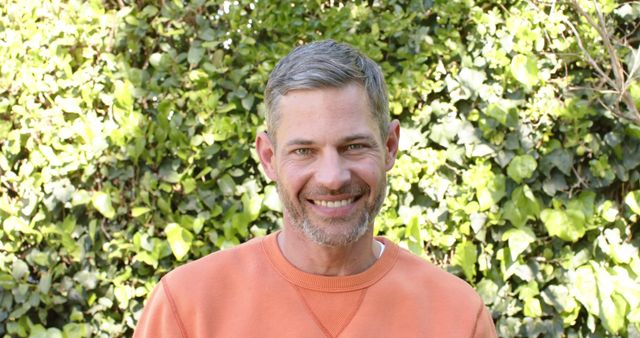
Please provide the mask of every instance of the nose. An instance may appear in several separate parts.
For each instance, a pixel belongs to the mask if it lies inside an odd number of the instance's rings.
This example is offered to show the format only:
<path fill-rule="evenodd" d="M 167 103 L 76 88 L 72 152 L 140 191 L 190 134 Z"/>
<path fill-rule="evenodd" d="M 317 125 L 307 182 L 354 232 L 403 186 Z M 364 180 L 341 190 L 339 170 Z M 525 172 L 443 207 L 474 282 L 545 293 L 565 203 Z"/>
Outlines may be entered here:
<path fill-rule="evenodd" d="M 347 162 L 340 154 L 337 150 L 333 149 L 334 150 L 323 151 L 321 157 L 317 160 L 318 165 L 316 169 L 315 178 L 316 182 L 321 185 L 330 190 L 338 190 L 348 183 L 351 177 L 351 173 Z"/>

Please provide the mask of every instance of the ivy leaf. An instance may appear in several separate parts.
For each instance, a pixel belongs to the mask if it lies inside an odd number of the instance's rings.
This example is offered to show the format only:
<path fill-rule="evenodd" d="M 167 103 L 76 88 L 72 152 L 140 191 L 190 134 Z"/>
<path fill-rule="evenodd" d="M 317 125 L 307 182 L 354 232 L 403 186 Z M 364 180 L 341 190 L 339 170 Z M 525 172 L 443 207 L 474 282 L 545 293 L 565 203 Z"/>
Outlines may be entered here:
<path fill-rule="evenodd" d="M 585 216 L 580 210 L 562 210 L 546 209 L 542 211 L 540 216 L 549 234 L 560 238 L 566 241 L 575 242 L 583 236 L 586 230 L 585 227 Z"/>
<path fill-rule="evenodd" d="M 539 82 L 538 73 L 537 59 L 533 56 L 527 56 L 519 54 L 512 59 L 511 65 L 511 72 L 516 80 L 523 84 L 525 87 L 530 88 Z"/>
<path fill-rule="evenodd" d="M 619 214 L 619 211 L 617 207 L 612 201 L 608 200 L 605 201 L 605 202 L 598 206 L 598 213 L 602 215 L 603 219 L 607 221 L 608 222 L 614 222 L 616 218 Z"/>
<path fill-rule="evenodd" d="M 14 278 L 12 275 L 6 273 L 0 272 L 0 288 L 4 289 L 5 290 L 9 290 L 14 287 L 15 283 Z"/>
<path fill-rule="evenodd" d="M 247 215 L 250 222 L 256 220 L 260 214 L 261 209 L 263 201 L 263 196 L 260 194 L 254 194 L 244 193 L 241 199 L 243 206 L 244 211 Z"/>
<path fill-rule="evenodd" d="M 582 303 L 588 312 L 592 314 L 597 315 L 599 311 L 599 303 L 596 295 L 597 285 L 593 269 L 590 265 L 583 265 L 576 269 L 572 279 L 574 280 L 575 292 L 576 297 L 580 303 Z"/>
<path fill-rule="evenodd" d="M 158 13 L 159 9 L 156 7 L 152 5 L 148 5 L 144 7 L 144 8 L 140 13 L 141 16 L 144 17 L 152 17 L 156 15 Z"/>
<path fill-rule="evenodd" d="M 187 58 L 189 63 L 192 65 L 197 65 L 203 57 L 205 52 L 204 48 L 200 47 L 201 46 L 192 45 L 189 50 Z"/>
<path fill-rule="evenodd" d="M 135 263 L 135 261 L 140 261 L 145 263 L 157 269 L 158 263 L 157 259 L 147 252 L 145 251 L 141 251 L 136 254 L 133 259 Z"/>
<path fill-rule="evenodd" d="M 640 81 L 634 81 L 629 87 L 629 92 L 637 108 L 640 109 Z M 636 53 L 640 54 L 640 50 Z"/>
<path fill-rule="evenodd" d="M 610 332 L 616 334 L 624 328 L 625 324 L 625 318 L 628 311 L 628 304 L 624 297 L 619 294 L 614 288 L 616 281 L 606 268 L 595 262 L 591 262 L 590 264 L 596 280 L 597 289 L 595 293 L 598 300 L 598 310 L 597 314 L 600 318 L 604 327 Z"/>
<path fill-rule="evenodd" d="M 410 247 L 411 251 L 417 254 L 421 254 L 423 251 L 421 235 L 420 231 L 418 215 L 412 212 L 412 215 L 404 218 L 408 218 L 408 221 L 406 221 L 405 237 L 409 239 Z M 415 243 L 412 246 L 411 243 Z M 417 243 L 419 245 L 414 245 Z"/>
<path fill-rule="evenodd" d="M 498 122 L 503 125 L 507 125 L 507 120 L 508 114 L 507 112 L 502 106 L 497 103 L 490 103 L 485 112 L 487 116 L 494 118 Z"/>
<path fill-rule="evenodd" d="M 97 273 L 92 271 L 85 270 L 81 270 L 74 275 L 73 279 L 88 290 L 92 290 L 93 289 L 97 286 L 98 278 Z"/>
<path fill-rule="evenodd" d="M 448 116 L 440 123 L 434 124 L 430 129 L 429 138 L 433 141 L 443 146 L 444 147 L 448 147 L 453 139 L 457 136 L 459 130 L 463 125 L 462 121 L 454 116 Z"/>
<path fill-rule="evenodd" d="M 533 243 L 537 238 L 534 232 L 530 227 L 523 226 L 521 227 L 513 228 L 506 231 L 502 236 L 502 240 L 507 240 L 510 251 L 511 259 L 515 261 L 519 255 L 527 249 L 531 243 Z"/>
<path fill-rule="evenodd" d="M 575 198 L 571 200 L 567 203 L 567 209 L 579 210 L 584 215 L 586 219 L 592 218 L 594 214 L 595 204 L 595 200 L 596 194 L 592 191 L 583 191 Z"/>
<path fill-rule="evenodd" d="M 241 104 L 244 109 L 248 111 L 252 109 L 255 99 L 256 98 L 252 95 L 248 95 L 241 100 Z"/>
<path fill-rule="evenodd" d="M 194 178 L 188 177 L 182 181 L 182 185 L 184 193 L 187 194 L 191 193 L 193 191 L 197 188 L 197 184 Z"/>
<path fill-rule="evenodd" d="M 572 312 L 578 305 L 575 300 L 570 291 L 566 286 L 562 285 L 549 285 L 546 289 L 541 292 L 541 296 L 546 303 L 556 308 L 558 312 Z"/>
<path fill-rule="evenodd" d="M 115 211 L 112 205 L 110 195 L 102 191 L 98 191 L 93 194 L 92 200 L 92 204 L 105 218 L 112 219 L 115 215 Z"/>
<path fill-rule="evenodd" d="M 455 249 L 455 253 L 453 259 L 453 264 L 458 266 L 462 268 L 464 274 L 467 280 L 471 280 L 475 277 L 476 271 L 475 265 L 477 261 L 477 251 L 476 247 L 471 241 L 465 241 L 458 244 Z"/>
<path fill-rule="evenodd" d="M 640 306 L 639 308 L 633 309 L 632 309 L 627 317 L 631 323 L 635 323 L 636 324 L 640 323 Z"/>
<path fill-rule="evenodd" d="M 115 90 L 114 95 L 116 100 L 116 104 L 121 108 L 127 110 L 131 109 L 133 107 L 134 99 L 133 94 L 134 88 L 130 81 L 116 81 L 115 86 Z"/>
<path fill-rule="evenodd" d="M 74 191 L 74 192 L 72 196 L 72 200 L 71 202 L 73 206 L 82 205 L 89 203 L 91 200 L 91 196 L 88 191 L 81 189 Z"/>
<path fill-rule="evenodd" d="M 533 298 L 526 298 L 524 301 L 524 315 L 527 317 L 533 318 L 540 317 L 542 314 L 542 308 L 539 299 L 537 298 L 531 297 Z"/>
<path fill-rule="evenodd" d="M 270 185 L 266 187 L 265 186 L 264 192 L 265 190 L 264 196 L 265 196 L 263 200 L 264 205 L 269 209 L 275 211 L 280 212 L 282 211 L 282 207 L 280 199 L 278 195 L 276 187 L 274 185 Z"/>
<path fill-rule="evenodd" d="M 565 179 L 565 176 L 560 173 L 554 172 L 550 178 L 546 179 L 543 183 L 542 188 L 545 193 L 550 196 L 554 196 L 557 191 L 567 190 L 568 186 Z"/>
<path fill-rule="evenodd" d="M 120 309 L 126 309 L 128 305 L 130 300 L 135 296 L 135 290 L 132 286 L 124 284 L 115 286 L 114 295 L 117 301 L 118 301 L 118 305 Z"/>
<path fill-rule="evenodd" d="M 76 98 L 70 98 L 56 97 L 55 100 L 56 105 L 60 107 L 63 111 L 71 113 L 79 114 L 83 113 L 80 107 L 80 100 Z M 116 84 L 116 89 L 117 87 L 117 82 Z"/>
<path fill-rule="evenodd" d="M 171 250 L 176 258 L 176 259 L 180 261 L 184 259 L 188 253 L 191 247 L 194 238 L 193 234 L 176 223 L 169 223 L 165 229 L 165 231 Z"/>
<path fill-rule="evenodd" d="M 152 209 L 145 207 L 136 207 L 131 210 L 131 215 L 134 217 L 138 217 L 150 211 Z"/>
<path fill-rule="evenodd" d="M 625 203 L 635 214 L 640 215 L 640 190 L 635 190 L 637 191 L 632 191 L 628 193 L 625 197 Z"/>
<path fill-rule="evenodd" d="M 534 220 L 538 218 L 541 210 L 541 204 L 527 185 L 525 185 L 513 190 L 511 200 L 507 201 L 504 206 L 504 218 L 510 221 L 514 226 L 519 227 L 525 225 L 528 220 Z"/>
<path fill-rule="evenodd" d="M 536 160 L 530 155 L 522 155 L 518 156 L 515 156 L 510 163 L 507 168 L 507 172 L 508 176 L 518 183 L 520 183 L 524 180 L 530 178 L 533 174 L 537 166 Z"/>
<path fill-rule="evenodd" d="M 19 259 L 16 259 L 13 264 L 12 269 L 12 275 L 15 280 L 20 280 L 22 279 L 29 274 L 29 268 L 27 264 L 23 261 Z"/>
<path fill-rule="evenodd" d="M 471 227 L 476 234 L 480 231 L 485 224 L 488 218 L 486 214 L 482 213 L 471 213 L 469 217 Z"/>
<path fill-rule="evenodd" d="M 218 179 L 218 185 L 222 193 L 226 196 L 230 196 L 234 194 L 235 189 L 236 185 L 233 179 L 230 175 L 226 174 L 224 175 Z"/>
<path fill-rule="evenodd" d="M 39 283 L 38 284 L 38 290 L 43 294 L 48 294 L 51 286 L 52 278 L 51 273 L 48 272 L 44 272 L 40 279 Z"/>
<path fill-rule="evenodd" d="M 462 86 L 466 88 L 471 91 L 472 95 L 474 95 L 480 91 L 484 82 L 486 79 L 486 73 L 482 71 L 477 70 L 468 68 L 463 68 L 457 76 L 458 80 Z"/>
<path fill-rule="evenodd" d="M 628 310 L 628 305 L 624 297 L 619 294 L 614 292 L 611 296 L 601 297 L 601 312 L 600 316 L 605 327 L 610 332 L 616 334 L 622 330 L 625 326 L 625 317 Z"/>
<path fill-rule="evenodd" d="M 150 55 L 149 59 L 149 63 L 154 67 L 160 69 L 164 69 L 168 67 L 168 61 L 169 57 L 166 54 L 162 53 L 154 53 Z"/>
<path fill-rule="evenodd" d="M 565 175 L 571 175 L 571 169 L 574 163 L 574 156 L 572 152 L 568 150 L 564 149 L 555 149 L 550 153 L 544 156 L 540 162 L 540 168 L 545 175 L 549 176 L 552 168 L 557 168 Z"/>
<path fill-rule="evenodd" d="M 181 176 L 176 170 L 175 167 L 175 162 L 171 161 L 173 162 L 167 162 L 162 164 L 159 170 L 159 175 L 162 180 L 171 183 L 176 183 L 180 182 Z"/>
<path fill-rule="evenodd" d="M 90 335 L 90 325 L 83 323 L 69 323 L 64 325 L 62 337 L 69 338 L 79 338 L 86 337 Z"/>
<path fill-rule="evenodd" d="M 476 193 L 479 205 L 481 210 L 486 210 L 497 204 L 506 194 L 506 180 L 504 175 L 498 173 L 493 179 L 486 182 L 486 185 L 478 187 Z"/>
<path fill-rule="evenodd" d="M 433 141 L 444 147 L 449 147 L 449 141 L 452 137 L 449 129 L 447 129 L 445 124 L 439 123 L 432 126 L 430 131 L 429 138 Z"/>
<path fill-rule="evenodd" d="M 476 289 L 483 300 L 484 303 L 488 305 L 493 303 L 495 301 L 498 294 L 499 286 L 494 282 L 490 279 L 484 278 L 476 285 Z"/>

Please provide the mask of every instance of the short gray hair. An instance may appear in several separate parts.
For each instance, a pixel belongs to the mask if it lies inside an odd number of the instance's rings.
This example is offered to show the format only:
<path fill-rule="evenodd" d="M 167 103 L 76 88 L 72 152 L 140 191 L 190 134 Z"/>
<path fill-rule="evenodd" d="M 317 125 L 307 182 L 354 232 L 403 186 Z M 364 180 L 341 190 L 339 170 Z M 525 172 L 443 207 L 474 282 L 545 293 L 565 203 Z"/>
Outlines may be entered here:
<path fill-rule="evenodd" d="M 264 97 L 267 110 L 267 130 L 270 134 L 274 143 L 279 116 L 278 107 L 279 99 L 290 91 L 300 89 L 339 88 L 355 82 L 363 85 L 368 95 L 370 109 L 377 122 L 382 137 L 386 139 L 390 121 L 387 91 L 382 72 L 378 64 L 349 45 L 331 40 L 324 40 L 300 46 L 294 49 L 278 63 L 271 73 L 264 93 Z"/>

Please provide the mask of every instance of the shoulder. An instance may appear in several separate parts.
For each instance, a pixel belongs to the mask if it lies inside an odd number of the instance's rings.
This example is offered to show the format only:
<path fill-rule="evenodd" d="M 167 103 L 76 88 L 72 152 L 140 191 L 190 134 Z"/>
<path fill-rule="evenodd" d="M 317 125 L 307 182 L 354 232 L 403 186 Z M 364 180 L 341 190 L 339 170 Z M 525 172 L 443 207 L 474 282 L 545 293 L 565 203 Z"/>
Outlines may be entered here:
<path fill-rule="evenodd" d="M 397 260 L 390 277 L 397 280 L 398 284 L 406 288 L 406 292 L 416 292 L 427 295 L 431 299 L 437 298 L 450 303 L 454 303 L 462 301 L 467 305 L 472 304 L 482 305 L 483 303 L 481 299 L 474 289 L 464 280 L 446 271 L 425 259 L 414 254 L 403 248 L 398 248 Z M 385 243 L 394 246 L 398 245 L 385 238 Z"/>
<path fill-rule="evenodd" d="M 188 337 L 187 332 L 192 332 L 197 327 L 196 323 L 205 322 L 211 318 L 222 318 L 222 314 L 236 301 L 237 293 L 230 293 L 229 289 L 240 289 L 249 285 L 263 274 L 266 258 L 263 253 L 262 244 L 263 238 L 257 238 L 232 248 L 219 251 L 183 265 L 166 274 L 157 285 L 149 299 L 137 328 L 135 337 Z"/>
<path fill-rule="evenodd" d="M 385 240 L 391 247 L 390 253 L 396 252 L 397 257 L 393 269 L 381 280 L 380 291 L 392 294 L 394 299 L 403 299 L 403 306 L 413 309 L 415 313 L 428 314 L 431 322 L 442 324 L 433 329 L 440 333 L 433 336 L 450 337 L 464 336 L 481 337 L 496 337 L 495 331 L 491 316 L 479 295 L 466 281 L 448 272 L 428 261 L 396 245 L 389 240 Z"/>

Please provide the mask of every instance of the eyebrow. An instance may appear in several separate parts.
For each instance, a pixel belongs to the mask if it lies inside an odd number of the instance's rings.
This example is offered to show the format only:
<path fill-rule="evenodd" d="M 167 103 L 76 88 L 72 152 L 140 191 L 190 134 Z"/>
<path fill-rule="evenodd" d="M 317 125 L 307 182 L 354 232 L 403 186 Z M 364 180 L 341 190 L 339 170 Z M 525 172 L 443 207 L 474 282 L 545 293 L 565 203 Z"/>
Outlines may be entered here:
<path fill-rule="evenodd" d="M 356 135 L 349 136 L 342 139 L 342 143 L 349 143 L 355 141 L 364 141 L 371 144 L 376 145 L 377 143 L 375 139 L 375 138 L 370 135 L 366 134 L 354 134 Z"/>
<path fill-rule="evenodd" d="M 370 135 L 366 134 L 355 134 L 342 138 L 339 143 L 349 143 L 355 141 L 364 141 L 371 144 L 376 145 L 377 143 L 374 137 Z M 286 146 L 307 145 L 312 145 L 314 142 L 310 140 L 301 138 L 297 138 L 289 141 L 285 144 Z"/>
<path fill-rule="evenodd" d="M 313 142 L 309 140 L 297 138 L 289 141 L 284 145 L 287 146 L 287 147 L 297 145 L 309 145 L 313 144 Z"/>

